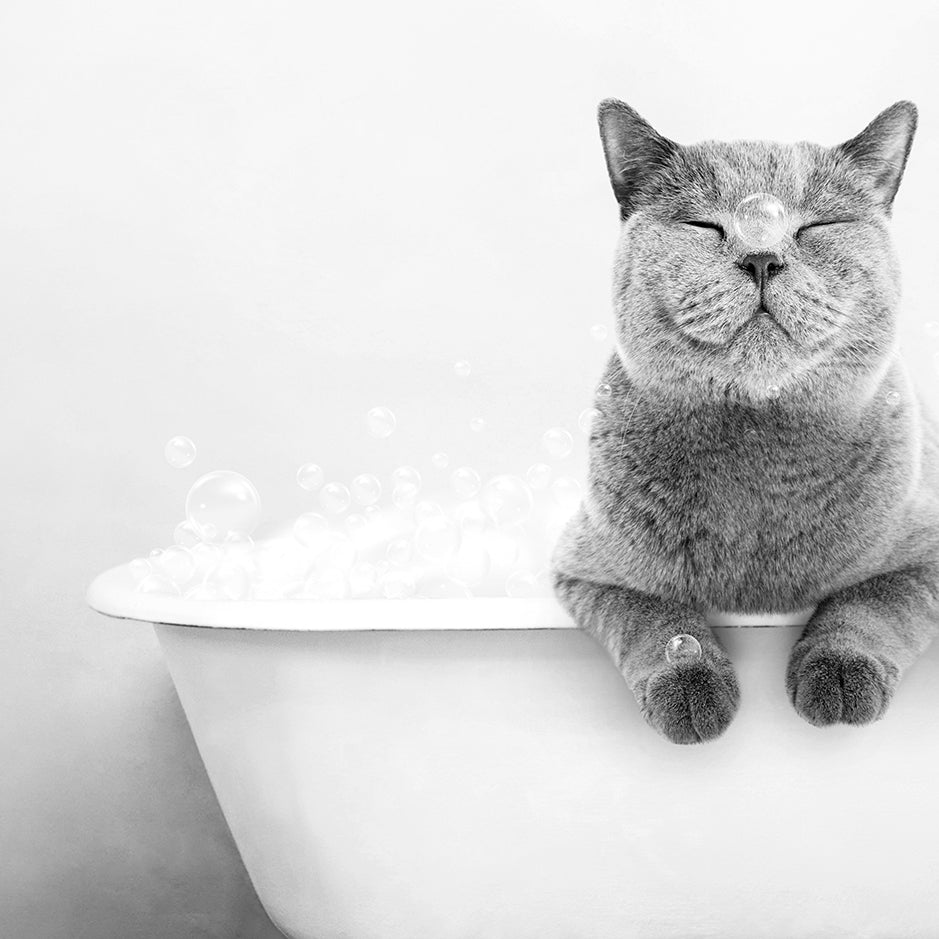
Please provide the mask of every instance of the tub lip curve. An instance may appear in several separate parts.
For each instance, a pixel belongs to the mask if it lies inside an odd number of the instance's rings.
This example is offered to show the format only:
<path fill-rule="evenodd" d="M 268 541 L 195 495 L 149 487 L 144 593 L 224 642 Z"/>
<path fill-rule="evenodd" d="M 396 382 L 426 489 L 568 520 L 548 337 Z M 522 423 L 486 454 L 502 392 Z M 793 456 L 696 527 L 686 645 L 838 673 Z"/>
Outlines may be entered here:
<path fill-rule="evenodd" d="M 138 593 L 127 563 L 99 573 L 87 590 L 86 599 L 91 608 L 108 617 L 154 624 L 223 629 L 312 632 L 349 631 L 381 631 L 578 629 L 576 624 L 554 597 L 529 598 L 483 597 L 436 600 L 391 600 L 380 598 L 317 601 L 305 599 L 243 600 L 198 600 Z M 717 612 L 706 615 L 711 627 L 754 627 L 803 626 L 813 610 L 802 610 L 789 613 L 738 614 Z"/>

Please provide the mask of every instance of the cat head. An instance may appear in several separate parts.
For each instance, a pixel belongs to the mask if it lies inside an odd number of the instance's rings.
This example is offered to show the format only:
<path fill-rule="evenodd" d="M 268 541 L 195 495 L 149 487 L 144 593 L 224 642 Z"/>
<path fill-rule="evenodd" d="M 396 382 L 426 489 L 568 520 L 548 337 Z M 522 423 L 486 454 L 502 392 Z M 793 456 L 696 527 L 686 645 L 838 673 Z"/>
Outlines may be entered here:
<path fill-rule="evenodd" d="M 627 104 L 610 98 L 599 106 L 599 122 L 608 170 L 623 221 L 614 266 L 614 301 L 618 351 L 627 374 L 644 384 L 756 400 L 790 390 L 817 392 L 834 386 L 849 388 L 877 373 L 893 349 L 900 274 L 887 225 L 916 127 L 916 108 L 904 100 L 883 111 L 861 133 L 841 145 L 828 147 L 808 142 L 712 141 L 682 146 L 660 135 Z M 759 192 L 775 195 L 788 210 L 788 229 L 770 251 L 755 251 L 741 240 L 733 223 L 734 209 L 744 197 Z"/>

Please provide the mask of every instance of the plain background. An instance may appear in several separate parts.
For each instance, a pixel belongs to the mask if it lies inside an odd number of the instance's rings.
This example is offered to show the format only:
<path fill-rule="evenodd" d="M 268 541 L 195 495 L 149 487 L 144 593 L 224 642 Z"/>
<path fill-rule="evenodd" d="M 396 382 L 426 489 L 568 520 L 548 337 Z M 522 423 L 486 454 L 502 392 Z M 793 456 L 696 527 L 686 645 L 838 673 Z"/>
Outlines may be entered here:
<path fill-rule="evenodd" d="M 906 96 L 920 105 L 921 127 L 896 205 L 894 230 L 905 273 L 904 340 L 924 387 L 931 385 L 938 344 L 923 327 L 935 315 L 939 108 L 935 68 L 939 21 L 929 4 L 786 3 L 484 2 L 323 3 L 174 0 L 151 3 L 8 1 L 0 11 L 0 248 L 3 547 L 0 649 L 0 934 L 11 939 L 274 937 L 240 864 L 148 626 L 105 619 L 84 607 L 83 590 L 98 571 L 169 543 L 191 481 L 211 468 L 239 469 L 259 486 L 268 518 L 290 517 L 314 500 L 293 482 L 297 465 L 314 459 L 336 480 L 406 461 L 425 469 L 438 448 L 484 471 L 520 471 L 536 459 L 543 429 L 558 423 L 573 430 L 610 346 L 590 338 L 590 326 L 608 323 L 609 268 L 618 223 L 594 123 L 598 99 L 621 96 L 673 139 L 765 138 L 836 143 L 855 134 L 886 105 Z M 169 468 L 161 453 L 168 437 L 182 432 L 196 440 L 200 457 L 187 471 Z M 396 411 L 400 429 L 380 442 L 365 433 L 363 413 L 379 403 Z M 470 379 L 458 379 L 451 365 L 463 357 L 474 365 Z M 577 473 L 584 455 L 581 441 L 564 469 Z M 489 421 L 480 436 L 466 430 L 474 415 Z"/>

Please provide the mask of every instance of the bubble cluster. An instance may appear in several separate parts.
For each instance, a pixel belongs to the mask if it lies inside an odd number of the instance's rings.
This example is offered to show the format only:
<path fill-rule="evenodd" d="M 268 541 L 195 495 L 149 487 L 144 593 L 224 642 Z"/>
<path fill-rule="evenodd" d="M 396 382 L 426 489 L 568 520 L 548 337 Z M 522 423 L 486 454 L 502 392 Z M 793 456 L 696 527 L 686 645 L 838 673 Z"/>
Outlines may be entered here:
<path fill-rule="evenodd" d="M 764 249 L 772 247 L 779 243 L 786 234 L 789 227 L 789 216 L 783 203 L 773 195 L 763 192 L 750 194 L 740 201 L 735 210 L 733 220 L 735 232 L 749 249 Z"/>
<path fill-rule="evenodd" d="M 324 601 L 360 598 L 417 599 L 504 595 L 519 598 L 551 595 L 548 566 L 554 537 L 576 506 L 580 490 L 577 480 L 563 475 L 553 479 L 550 465 L 536 464 L 523 476 L 506 473 L 483 477 L 474 467 L 460 466 L 449 475 L 449 489 L 427 490 L 419 468 L 402 464 L 392 472 L 386 488 L 375 474 L 361 473 L 347 485 L 337 480 L 321 484 L 317 509 L 300 513 L 289 525 L 264 537 L 251 537 L 259 521 L 260 499 L 249 481 L 235 472 L 217 471 L 199 478 L 187 497 L 187 519 L 175 527 L 174 543 L 128 565 L 130 578 L 140 593 L 205 601 L 231 601 L 293 598 Z"/>

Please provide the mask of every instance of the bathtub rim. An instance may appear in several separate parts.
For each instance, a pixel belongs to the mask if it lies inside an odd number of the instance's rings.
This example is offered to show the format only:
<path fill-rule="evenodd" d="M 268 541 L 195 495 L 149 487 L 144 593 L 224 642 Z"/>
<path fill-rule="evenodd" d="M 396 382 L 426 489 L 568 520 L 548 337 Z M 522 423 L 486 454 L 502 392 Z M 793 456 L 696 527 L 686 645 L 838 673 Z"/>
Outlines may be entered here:
<path fill-rule="evenodd" d="M 138 593 L 127 563 L 108 569 L 97 576 L 87 590 L 86 601 L 91 608 L 108 617 L 154 624 L 200 628 L 306 632 L 352 631 L 380 631 L 577 629 L 576 624 L 553 597 L 529 598 L 490 597 L 393 600 L 378 598 L 320 601 L 305 599 L 196 600 L 179 597 Z M 814 609 L 782 613 L 761 613 L 741 614 L 713 611 L 706 616 L 711 627 L 750 628 L 805 625 Z"/>

